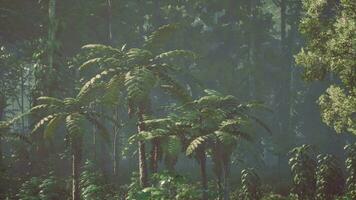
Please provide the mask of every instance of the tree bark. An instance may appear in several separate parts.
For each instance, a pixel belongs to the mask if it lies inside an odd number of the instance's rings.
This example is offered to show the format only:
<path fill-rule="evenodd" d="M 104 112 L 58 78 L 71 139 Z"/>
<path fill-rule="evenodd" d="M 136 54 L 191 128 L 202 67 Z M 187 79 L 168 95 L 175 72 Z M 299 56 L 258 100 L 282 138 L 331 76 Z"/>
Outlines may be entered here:
<path fill-rule="evenodd" d="M 152 143 L 151 160 L 151 172 L 153 173 L 157 173 L 158 171 L 158 165 L 159 149 L 159 139 L 153 139 Z"/>
<path fill-rule="evenodd" d="M 55 67 L 53 66 L 54 60 L 55 43 L 56 31 L 57 27 L 56 18 L 56 0 L 50 0 L 49 3 L 49 8 L 48 12 L 49 16 L 49 26 L 48 35 L 49 45 L 48 60 L 50 69 L 52 69 Z"/>
<path fill-rule="evenodd" d="M 139 167 L 140 183 L 141 187 L 147 187 L 148 185 L 148 179 L 147 164 L 146 159 L 145 144 L 143 141 L 139 141 L 138 143 L 139 149 Z M 140 132 L 145 130 L 145 126 L 143 116 L 144 111 L 142 107 L 140 107 L 138 111 L 138 130 L 139 134 Z"/>
<path fill-rule="evenodd" d="M 82 138 L 74 138 L 72 142 L 72 200 L 80 200 L 80 193 L 81 195 L 80 188 L 80 171 L 82 159 Z"/>
<path fill-rule="evenodd" d="M 224 200 L 229 200 L 229 191 L 230 193 L 229 183 L 230 167 L 229 160 L 228 160 L 224 162 L 223 163 L 223 175 L 224 181 L 223 179 L 224 183 Z"/>
<path fill-rule="evenodd" d="M 207 200 L 207 181 L 206 164 L 206 160 L 205 147 L 202 145 L 198 151 L 197 150 L 199 164 L 200 164 L 201 181 L 202 183 L 202 200 Z"/>

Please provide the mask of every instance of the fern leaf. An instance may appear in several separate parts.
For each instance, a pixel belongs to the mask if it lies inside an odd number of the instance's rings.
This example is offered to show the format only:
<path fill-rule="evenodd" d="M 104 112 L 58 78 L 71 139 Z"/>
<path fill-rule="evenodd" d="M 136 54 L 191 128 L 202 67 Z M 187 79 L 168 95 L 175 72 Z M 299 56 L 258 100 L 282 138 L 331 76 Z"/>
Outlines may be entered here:
<path fill-rule="evenodd" d="M 191 58 L 195 59 L 196 57 L 196 56 L 192 51 L 180 50 L 173 50 L 171 51 L 165 52 L 160 54 L 155 57 L 155 59 L 159 60 L 162 59 L 167 59 L 180 58 Z"/>
<path fill-rule="evenodd" d="M 43 96 L 36 99 L 38 100 L 38 101 L 44 104 L 53 105 L 59 106 L 63 106 L 64 104 L 62 100 L 54 97 Z"/>
<path fill-rule="evenodd" d="M 197 150 L 198 147 L 202 144 L 207 142 L 209 138 L 209 136 L 201 136 L 196 138 L 188 145 L 188 146 L 186 150 L 186 155 L 188 156 L 190 155 Z"/>
<path fill-rule="evenodd" d="M 64 116 L 60 115 L 59 115 L 55 117 L 50 120 L 45 128 L 44 133 L 44 138 L 47 139 L 52 138 L 54 133 L 56 129 L 64 118 Z"/>
<path fill-rule="evenodd" d="M 57 116 L 58 115 L 49 115 L 43 118 L 38 122 L 35 125 L 31 132 L 31 134 L 35 133 L 39 129 L 46 125 L 47 123 Z"/>
<path fill-rule="evenodd" d="M 144 44 L 144 47 L 147 49 L 155 49 L 159 48 L 165 44 L 173 35 L 178 29 L 178 25 L 176 24 L 167 24 L 169 25 L 164 25 L 160 27 L 149 36 L 148 37 Z"/>
<path fill-rule="evenodd" d="M 182 144 L 180 140 L 177 136 L 170 136 L 169 138 L 168 136 L 167 147 L 167 153 L 170 155 L 177 156 L 181 150 L 182 148 Z"/>
<path fill-rule="evenodd" d="M 70 138 L 74 138 L 82 136 L 84 134 L 83 125 L 85 117 L 81 114 L 77 113 L 75 113 L 68 115 L 66 118 L 66 126 L 68 133 L 70 137 Z"/>

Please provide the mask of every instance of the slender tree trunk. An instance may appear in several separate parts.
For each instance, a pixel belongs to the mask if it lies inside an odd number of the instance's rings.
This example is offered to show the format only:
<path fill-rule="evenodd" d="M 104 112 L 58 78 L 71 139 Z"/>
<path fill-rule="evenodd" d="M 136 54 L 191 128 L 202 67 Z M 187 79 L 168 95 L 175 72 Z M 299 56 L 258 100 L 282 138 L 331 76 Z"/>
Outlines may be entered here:
<path fill-rule="evenodd" d="M 205 148 L 202 144 L 202 146 L 198 151 L 198 159 L 200 166 L 201 179 L 202 189 L 202 200 L 207 200 L 207 180 L 206 163 L 206 159 Z"/>
<path fill-rule="evenodd" d="M 280 27 L 281 25 L 281 40 L 282 54 L 284 49 L 286 44 L 285 45 L 286 37 L 286 1 L 284 0 L 280 0 L 280 14 L 281 22 Z"/>
<path fill-rule="evenodd" d="M 250 25 L 249 29 L 248 44 L 248 59 L 249 69 L 248 74 L 249 90 L 249 94 L 250 98 L 254 98 L 255 96 L 256 85 L 255 84 L 255 73 L 256 69 L 255 44 L 255 37 L 254 30 L 256 14 L 256 0 L 250 0 L 249 10 L 250 16 L 249 25 Z"/>
<path fill-rule="evenodd" d="M 229 161 L 223 163 L 223 169 L 224 185 L 224 200 L 229 200 L 229 194 L 230 190 L 229 185 L 229 177 L 230 173 L 228 172 L 230 172 L 229 167 Z"/>
<path fill-rule="evenodd" d="M 80 193 L 81 195 L 80 188 L 80 171 L 82 159 L 82 138 L 74 138 L 72 142 L 72 200 L 80 200 Z"/>
<path fill-rule="evenodd" d="M 49 16 L 49 28 L 48 35 L 49 45 L 48 60 L 50 69 L 52 69 L 55 67 L 53 66 L 54 60 L 55 43 L 56 31 L 57 27 L 56 18 L 56 0 L 50 0 L 49 3 L 49 8 L 48 12 Z"/>
<path fill-rule="evenodd" d="M 120 108 L 116 107 L 114 113 L 114 118 L 116 123 L 113 126 L 114 137 L 113 142 L 113 173 L 116 178 L 118 174 L 118 150 L 117 146 L 118 144 L 119 128 L 120 124 L 119 119 L 119 109 Z"/>
<path fill-rule="evenodd" d="M 148 185 L 148 174 L 146 157 L 146 153 L 145 144 L 143 141 L 139 141 L 138 143 L 139 149 L 139 167 L 140 183 L 141 187 L 147 187 Z M 138 132 L 144 131 L 145 130 L 145 126 L 143 116 L 144 111 L 142 107 L 140 107 L 138 113 Z"/>
<path fill-rule="evenodd" d="M 107 0 L 107 5 L 108 21 L 108 41 L 109 45 L 112 45 L 113 34 L 112 31 L 112 0 Z"/>
<path fill-rule="evenodd" d="M 4 95 L 3 97 L 0 93 L 0 121 L 2 121 L 5 115 L 6 99 Z M 2 143 L 2 134 L 3 134 L 0 129 L 0 170 L 2 170 L 3 164 L 3 160 Z"/>
<path fill-rule="evenodd" d="M 159 150 L 159 146 L 160 144 L 159 139 L 153 139 L 152 143 L 151 160 L 151 172 L 153 173 L 157 173 L 158 171 L 158 162 Z"/>

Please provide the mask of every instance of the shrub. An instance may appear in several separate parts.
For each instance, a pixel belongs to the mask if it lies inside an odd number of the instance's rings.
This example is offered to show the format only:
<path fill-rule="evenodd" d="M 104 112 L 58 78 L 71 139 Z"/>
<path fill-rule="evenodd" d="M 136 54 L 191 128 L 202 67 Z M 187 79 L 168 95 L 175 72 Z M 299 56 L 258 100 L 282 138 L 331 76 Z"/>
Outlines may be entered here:
<path fill-rule="evenodd" d="M 330 155 L 319 155 L 318 158 L 318 166 L 316 175 L 317 177 L 317 192 L 316 199 L 321 200 L 331 200 L 335 199 L 336 196 L 342 195 L 342 194 L 344 190 L 344 179 L 341 168 L 340 168 L 336 158 L 334 156 Z"/>
<path fill-rule="evenodd" d="M 295 148 L 290 151 L 291 157 L 289 161 L 289 166 L 290 164 L 293 180 L 293 186 L 292 193 L 296 194 L 298 199 L 306 200 L 305 199 L 309 200 L 314 199 L 315 192 L 316 188 L 316 178 L 315 174 L 316 168 L 316 161 L 312 158 L 310 150 L 312 148 L 308 145 L 304 145 Z"/>
<path fill-rule="evenodd" d="M 346 169 L 348 173 L 348 177 L 346 182 L 347 190 L 347 196 L 348 196 L 352 199 L 356 199 L 356 143 L 348 145 L 347 146 L 346 144 L 345 149 L 347 153 L 347 158 L 345 163 L 346 165 Z"/>
<path fill-rule="evenodd" d="M 16 195 L 19 199 L 20 200 L 62 200 L 67 198 L 66 194 L 68 194 L 68 190 L 67 192 L 65 188 L 65 183 L 56 177 L 51 174 L 48 178 L 43 179 L 38 177 L 33 177 L 29 180 L 23 183 L 17 195 Z"/>
<path fill-rule="evenodd" d="M 240 192 L 239 197 L 241 200 L 258 200 L 262 198 L 262 194 L 261 181 L 258 175 L 253 168 L 250 168 L 242 170 L 241 175 L 241 181 L 242 187 Z"/>
<path fill-rule="evenodd" d="M 129 188 L 128 194 L 126 199 L 129 200 L 157 200 L 155 199 L 164 200 L 193 200 L 201 198 L 201 191 L 194 185 L 189 184 L 186 178 L 182 176 L 165 172 L 164 173 L 160 173 L 152 175 L 152 180 L 153 186 L 142 189 L 141 190 L 138 182 L 137 175 L 133 176 L 132 182 Z"/>

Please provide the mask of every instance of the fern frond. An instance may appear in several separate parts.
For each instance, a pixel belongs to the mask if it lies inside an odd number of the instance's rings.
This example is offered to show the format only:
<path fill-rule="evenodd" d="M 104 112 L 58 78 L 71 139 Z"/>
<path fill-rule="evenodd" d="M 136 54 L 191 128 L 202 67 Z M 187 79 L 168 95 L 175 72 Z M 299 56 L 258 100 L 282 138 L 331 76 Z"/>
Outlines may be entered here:
<path fill-rule="evenodd" d="M 38 122 L 35 125 L 31 132 L 32 135 L 34 133 L 37 132 L 37 130 L 43 127 L 50 121 L 57 116 L 59 115 L 57 114 L 52 114 L 54 115 L 49 115 L 43 118 Z"/>
<path fill-rule="evenodd" d="M 159 48 L 165 44 L 173 35 L 178 29 L 178 24 L 168 24 L 160 27 L 149 36 L 148 37 L 144 44 L 144 47 L 147 49 L 155 49 Z"/>
<path fill-rule="evenodd" d="M 60 115 L 56 116 L 50 120 L 44 130 L 44 135 L 43 135 L 45 139 L 48 139 L 53 137 L 55 131 L 60 124 L 64 119 L 64 116 L 63 115 Z"/>
<path fill-rule="evenodd" d="M 108 105 L 114 105 L 118 103 L 119 96 L 122 88 L 123 88 L 125 79 L 125 77 L 121 75 L 114 75 L 107 84 L 105 88 L 105 93 L 103 97 L 101 98 L 101 102 Z"/>
<path fill-rule="evenodd" d="M 116 69 L 112 68 L 111 68 L 103 71 L 92 78 L 84 84 L 77 96 L 78 99 L 83 100 L 86 98 L 97 95 L 97 92 L 102 91 L 103 88 L 105 84 L 104 85 L 104 80 L 108 77 L 113 76 L 117 71 Z"/>
<path fill-rule="evenodd" d="M 137 48 L 133 48 L 129 50 L 128 50 L 127 54 L 126 52 L 127 60 L 128 62 L 133 65 L 134 64 L 141 64 L 146 63 L 151 59 L 153 58 L 153 54 L 150 51 L 142 49 Z"/>
<path fill-rule="evenodd" d="M 147 99 L 151 90 L 154 86 L 156 82 L 156 78 L 152 72 L 144 68 L 141 68 L 134 70 L 127 73 L 125 77 L 125 85 L 127 93 L 128 99 L 129 101 L 137 103 L 137 102 L 141 102 Z"/>
<path fill-rule="evenodd" d="M 182 144 L 180 139 L 176 136 L 169 136 L 167 140 L 167 147 L 166 151 L 169 155 L 173 156 L 177 156 L 180 152 L 182 148 Z"/>
<path fill-rule="evenodd" d="M 99 52 L 104 52 L 106 51 L 116 53 L 120 53 L 118 54 L 122 53 L 119 49 L 113 48 L 113 47 L 101 44 L 87 44 L 89 45 L 85 45 L 81 48 L 85 50 L 89 50 Z"/>
<path fill-rule="evenodd" d="M 36 99 L 43 104 L 52 105 L 59 106 L 63 106 L 64 104 L 62 100 L 54 97 L 43 96 Z"/>
<path fill-rule="evenodd" d="M 155 57 L 156 60 L 167 59 L 173 59 L 178 57 L 179 58 L 190 58 L 195 59 L 196 57 L 196 56 L 192 51 L 182 50 L 173 50 L 171 51 L 165 52 L 160 54 Z"/>
<path fill-rule="evenodd" d="M 186 150 L 186 155 L 188 156 L 192 154 L 192 153 L 196 151 L 199 146 L 204 143 L 207 143 L 210 138 L 209 134 L 204 136 L 200 136 L 194 139 L 188 146 Z"/>
<path fill-rule="evenodd" d="M 178 83 L 178 81 L 174 80 L 172 77 L 167 74 L 163 73 L 158 73 L 158 75 L 160 79 L 160 87 L 168 94 L 174 98 L 178 99 L 180 102 L 185 103 L 193 101 L 190 95 L 185 88 Z"/>
<path fill-rule="evenodd" d="M 104 58 L 94 58 L 90 59 L 83 63 L 79 68 L 79 70 L 83 70 L 86 69 L 91 66 L 95 64 L 98 64 L 96 65 L 100 64 L 103 59 Z"/>
<path fill-rule="evenodd" d="M 220 142 L 224 145 L 232 145 L 236 143 L 237 138 L 233 135 L 229 133 L 222 131 L 215 131 L 214 134 L 215 134 L 219 141 Z"/>
<path fill-rule="evenodd" d="M 66 126 L 68 133 L 70 137 L 70 138 L 74 138 L 82 136 L 84 133 L 83 126 L 85 117 L 81 114 L 77 113 L 72 113 L 66 117 Z"/>

